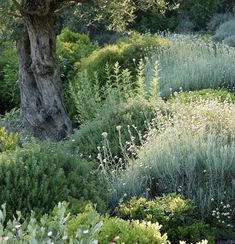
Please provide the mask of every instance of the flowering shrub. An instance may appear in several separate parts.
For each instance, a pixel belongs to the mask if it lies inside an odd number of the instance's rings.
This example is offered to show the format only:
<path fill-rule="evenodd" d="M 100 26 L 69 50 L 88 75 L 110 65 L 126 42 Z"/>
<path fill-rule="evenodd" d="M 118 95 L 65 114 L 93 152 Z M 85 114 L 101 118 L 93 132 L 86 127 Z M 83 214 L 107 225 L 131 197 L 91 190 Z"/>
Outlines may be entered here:
<path fill-rule="evenodd" d="M 115 205 L 124 195 L 128 197 L 135 196 L 149 196 L 161 193 L 174 192 L 178 192 L 195 202 L 201 216 L 208 216 L 213 208 L 211 198 L 215 198 L 217 202 L 225 202 L 231 205 L 233 201 L 233 187 L 231 183 L 234 177 L 235 147 L 234 121 L 235 119 L 235 105 L 231 104 L 226 101 L 222 103 L 215 100 L 202 100 L 188 104 L 174 103 L 169 106 L 170 113 L 166 116 L 156 118 L 155 122 L 158 126 L 149 131 L 148 136 L 148 140 L 138 153 L 138 159 L 134 161 L 129 161 L 129 165 L 126 171 L 113 174 L 114 178 L 110 180 L 110 185 L 113 189 L 113 193 L 111 197 L 110 202 Z"/>

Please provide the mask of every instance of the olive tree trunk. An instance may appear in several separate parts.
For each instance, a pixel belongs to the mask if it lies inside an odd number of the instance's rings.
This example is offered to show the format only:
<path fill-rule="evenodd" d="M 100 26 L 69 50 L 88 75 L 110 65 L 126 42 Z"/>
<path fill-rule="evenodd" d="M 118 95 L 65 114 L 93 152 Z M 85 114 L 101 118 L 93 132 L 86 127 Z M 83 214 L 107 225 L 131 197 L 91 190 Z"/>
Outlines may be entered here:
<path fill-rule="evenodd" d="M 21 97 L 21 113 L 26 125 L 34 135 L 40 139 L 44 139 L 48 138 L 54 141 L 58 141 L 64 138 L 72 132 L 72 124 L 66 113 L 62 96 L 62 89 L 59 69 L 56 61 L 55 48 L 56 43 L 55 34 L 53 28 L 53 15 L 44 16 L 30 15 L 24 17 L 25 30 L 22 34 L 22 38 L 18 43 L 17 48 L 19 60 L 19 74 Z"/>

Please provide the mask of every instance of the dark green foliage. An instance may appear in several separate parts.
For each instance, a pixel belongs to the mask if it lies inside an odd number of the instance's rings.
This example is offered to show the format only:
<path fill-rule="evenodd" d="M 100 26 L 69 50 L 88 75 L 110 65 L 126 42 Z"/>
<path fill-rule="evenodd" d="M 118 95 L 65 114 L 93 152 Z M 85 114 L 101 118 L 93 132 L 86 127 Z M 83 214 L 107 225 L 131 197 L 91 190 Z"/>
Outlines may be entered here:
<path fill-rule="evenodd" d="M 73 151 L 77 151 L 82 154 L 86 156 L 92 155 L 96 158 L 98 151 L 97 147 L 102 145 L 102 133 L 107 131 L 110 148 L 112 152 L 113 156 L 121 154 L 121 150 L 120 146 L 119 135 L 116 126 L 122 126 L 121 133 L 121 140 L 124 146 L 126 141 L 130 141 L 130 134 L 128 131 L 128 124 L 130 127 L 130 131 L 132 132 L 132 136 L 135 136 L 135 140 L 136 144 L 139 144 L 139 140 L 137 132 L 139 130 L 143 134 L 147 130 L 147 126 L 146 122 L 150 122 L 154 115 L 154 110 L 158 106 L 154 103 L 149 102 L 143 99 L 139 99 L 137 98 L 129 100 L 125 103 L 113 105 L 108 103 L 97 116 L 93 121 L 89 121 L 81 126 L 79 130 L 75 132 L 68 143 L 69 150 Z M 137 126 L 137 130 L 133 128 Z"/>
<path fill-rule="evenodd" d="M 87 70 L 89 75 L 93 75 L 95 71 L 102 86 L 107 79 L 105 69 L 106 64 L 109 64 L 111 68 L 117 61 L 123 69 L 128 68 L 134 76 L 136 73 L 136 67 L 140 59 L 144 59 L 147 55 L 149 49 L 152 50 L 161 46 L 169 44 L 166 39 L 158 37 L 154 37 L 150 35 L 133 34 L 129 37 L 124 38 L 120 40 L 114 45 L 108 45 L 103 48 L 93 52 L 91 55 L 86 58 L 83 58 L 77 65 L 78 71 L 82 71 Z"/>
<path fill-rule="evenodd" d="M 187 1 L 182 1 L 181 6 L 181 10 L 186 13 L 189 17 L 193 22 L 196 30 L 199 30 L 206 27 L 206 24 L 211 17 L 216 13 L 218 12 L 219 8 L 224 1 L 222 0 L 185 0 Z"/>
<path fill-rule="evenodd" d="M 91 161 L 82 160 L 78 155 L 71 154 L 58 147 L 45 143 L 41 145 L 33 143 L 22 148 L 18 148 L 15 152 L 3 153 L 0 156 L 0 186 L 1 190 L 0 199 L 0 204 L 7 203 L 8 214 L 13 215 L 17 209 L 25 213 L 29 213 L 33 209 L 37 214 L 47 212 L 56 204 L 60 201 L 72 198 L 89 201 L 94 201 L 94 203 L 100 203 L 104 209 L 104 206 L 98 188 L 101 186 L 97 183 L 99 180 L 93 171 L 96 169 Z M 106 186 L 102 186 L 102 189 Z"/>
<path fill-rule="evenodd" d="M 174 243 L 178 243 L 181 239 L 182 240 L 186 241 L 186 243 L 196 243 L 203 239 L 207 239 L 209 244 L 214 244 L 216 241 L 216 234 L 215 229 L 213 229 L 210 225 L 206 224 L 202 221 L 193 221 L 193 223 L 183 226 L 174 226 L 176 227 L 169 230 L 168 231 L 168 235 L 170 240 L 174 241 Z"/>
<path fill-rule="evenodd" d="M 5 111 L 8 111 L 17 106 L 19 106 L 20 100 L 19 86 L 18 77 L 18 63 L 16 55 L 16 51 L 14 47 L 14 44 L 10 43 L 6 44 L 5 49 L 1 52 L 0 65 L 0 113 L 5 113 Z"/>

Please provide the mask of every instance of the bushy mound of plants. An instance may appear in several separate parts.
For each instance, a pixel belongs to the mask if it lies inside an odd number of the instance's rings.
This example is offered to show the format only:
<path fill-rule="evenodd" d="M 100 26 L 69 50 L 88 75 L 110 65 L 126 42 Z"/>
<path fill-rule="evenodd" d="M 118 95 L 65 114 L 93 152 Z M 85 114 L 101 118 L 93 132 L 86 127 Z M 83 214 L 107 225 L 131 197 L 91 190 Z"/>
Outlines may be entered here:
<path fill-rule="evenodd" d="M 74 204 L 81 204 L 85 201 L 92 201 L 104 209 L 105 196 L 102 200 L 103 190 L 106 184 L 101 183 L 96 173 L 96 167 L 92 161 L 81 159 L 77 154 L 71 154 L 60 148 L 48 143 L 41 145 L 35 143 L 31 143 L 22 148 L 18 148 L 14 151 L 4 152 L 0 154 L 0 186 L 1 190 L 0 199 L 0 204 L 7 204 L 7 211 L 8 217 L 12 215 L 17 211 L 27 214 L 32 210 L 39 214 L 47 212 L 59 202 L 64 200 L 73 199 Z"/>
<path fill-rule="evenodd" d="M 227 101 L 233 103 L 235 102 L 235 93 L 225 89 L 201 89 L 203 90 L 184 92 L 176 92 L 172 94 L 168 100 L 168 102 L 175 103 L 173 102 L 188 103 L 195 102 L 199 100 L 211 100 L 216 99 L 221 102 Z"/>
<path fill-rule="evenodd" d="M 65 79 L 70 71 L 73 72 L 74 70 L 74 64 L 80 60 L 82 58 L 87 56 L 91 53 L 98 48 L 98 44 L 96 42 L 92 42 L 86 34 L 82 34 L 70 31 L 68 28 L 64 28 L 61 32 L 57 37 L 57 54 L 60 66 L 61 73 L 62 79 Z"/>
<path fill-rule="evenodd" d="M 16 148 L 18 140 L 18 134 L 16 133 L 7 133 L 4 127 L 0 127 L 0 153 L 5 152 L 3 151 L 14 150 Z"/>
<path fill-rule="evenodd" d="M 168 97 L 172 92 L 181 90 L 186 91 L 190 91 L 211 88 L 229 88 L 233 89 L 235 86 L 234 79 L 235 81 L 235 63 L 230 61 L 234 59 L 235 49 L 221 44 L 216 44 L 210 41 L 204 41 L 196 36 L 190 36 L 170 35 L 171 43 L 168 48 L 159 49 L 154 52 L 152 59 L 147 66 L 146 77 L 147 81 L 151 79 L 156 60 L 159 64 L 160 68 L 160 76 L 159 83 L 161 96 Z"/>
<path fill-rule="evenodd" d="M 10 43 L 8 43 L 4 50 L 1 52 L 0 65 L 0 113 L 3 114 L 7 111 L 9 111 L 13 108 L 17 106 L 19 106 L 20 100 L 19 86 L 18 77 L 18 63 L 16 55 L 16 51 L 14 47 L 14 44 Z"/>
<path fill-rule="evenodd" d="M 175 192 L 181 193 L 186 197 L 193 200 L 197 207 L 198 215 L 208 219 L 221 229 L 231 231 L 234 226 L 234 186 L 233 182 L 235 173 L 235 141 L 234 126 L 235 106 L 226 101 L 222 103 L 215 100 L 202 100 L 188 104 L 176 103 L 169 106 L 169 116 L 156 119 L 157 124 L 157 128 L 148 132 L 148 140 L 138 153 L 138 159 L 130 162 L 125 172 L 121 171 L 113 175 L 113 179 L 109 179 L 113 192 L 110 199 L 110 204 L 114 204 L 123 198 L 127 199 L 133 196 L 153 196 L 164 193 Z M 220 211 L 221 203 L 226 213 L 226 218 Z"/>
<path fill-rule="evenodd" d="M 120 40 L 115 44 L 105 46 L 105 47 L 93 52 L 91 55 L 86 58 L 83 58 L 77 65 L 78 72 L 82 71 L 87 70 L 89 75 L 93 75 L 96 72 L 99 79 L 101 85 L 104 85 L 107 78 L 105 71 L 106 64 L 112 67 L 117 61 L 123 69 L 127 68 L 133 73 L 131 74 L 136 74 L 136 67 L 140 59 L 144 59 L 146 56 L 148 51 L 159 47 L 168 45 L 168 40 L 164 38 L 151 36 L 152 35 L 141 35 L 135 33 L 128 37 L 126 37 Z"/>
<path fill-rule="evenodd" d="M 142 197 L 138 199 L 134 197 L 129 201 L 125 203 L 120 203 L 116 211 L 118 216 L 125 219 L 142 220 L 160 223 L 162 226 L 161 233 L 167 232 L 169 240 L 173 243 L 178 243 L 181 239 L 190 243 L 195 243 L 199 241 L 203 238 L 209 240 L 209 243 L 215 243 L 215 238 L 214 233 L 210 227 L 201 221 L 195 219 L 194 207 L 191 201 L 185 199 L 181 196 L 176 194 L 169 194 L 161 197 L 156 197 L 155 199 L 149 200 Z"/>
<path fill-rule="evenodd" d="M 161 235 L 159 225 L 145 222 L 130 221 L 126 221 L 116 218 L 104 217 L 97 213 L 91 206 L 87 206 L 86 210 L 82 213 L 77 215 L 78 216 L 72 215 L 68 212 L 67 204 L 63 203 L 59 203 L 58 206 L 54 210 L 52 214 L 42 216 L 39 222 L 32 213 L 29 220 L 25 221 L 20 213 L 18 213 L 18 217 L 11 221 L 4 223 L 6 214 L 5 205 L 0 212 L 0 225 L 1 229 L 0 238 L 5 242 L 40 243 L 102 243 L 106 244 L 114 242 L 115 243 L 135 243 L 139 242 L 145 244 L 152 243 L 156 244 L 169 243 L 167 239 L 167 235 Z"/>
<path fill-rule="evenodd" d="M 215 33 L 214 37 L 213 35 L 213 40 L 221 42 L 223 41 L 226 44 L 232 47 L 235 47 L 235 32 L 234 28 L 235 22 L 235 18 L 232 19 L 226 22 L 219 26 Z"/>
<path fill-rule="evenodd" d="M 207 24 L 207 30 L 212 33 L 214 33 L 219 27 L 220 26 L 226 22 L 234 18 L 234 13 L 220 13 L 213 15 L 210 20 Z"/>
<path fill-rule="evenodd" d="M 155 110 L 158 106 L 161 107 L 161 101 L 160 103 L 149 101 L 139 97 L 135 97 L 124 102 L 113 104 L 106 104 L 101 111 L 94 119 L 83 124 L 81 126 L 71 137 L 67 143 L 69 150 L 77 152 L 87 157 L 91 156 L 96 158 L 99 152 L 98 147 L 103 151 L 103 146 L 107 146 L 108 142 L 108 149 L 113 156 L 121 156 L 125 150 L 133 144 L 140 145 L 141 138 L 140 134 L 144 134 L 148 129 L 148 123 L 153 119 Z"/>

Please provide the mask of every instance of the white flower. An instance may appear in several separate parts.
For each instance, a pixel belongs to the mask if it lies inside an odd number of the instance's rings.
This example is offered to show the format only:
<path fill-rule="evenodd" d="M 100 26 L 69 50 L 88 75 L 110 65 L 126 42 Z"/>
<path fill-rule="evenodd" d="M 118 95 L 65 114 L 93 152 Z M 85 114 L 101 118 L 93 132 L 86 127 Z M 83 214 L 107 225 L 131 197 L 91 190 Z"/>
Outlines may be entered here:
<path fill-rule="evenodd" d="M 108 134 L 107 132 L 103 132 L 102 135 L 103 138 L 107 138 Z"/>
<path fill-rule="evenodd" d="M 119 131 L 120 131 L 122 127 L 123 126 L 119 125 L 117 127 L 116 125 L 116 130 Z"/>
<path fill-rule="evenodd" d="M 88 234 L 89 232 L 88 228 L 87 230 L 85 230 L 84 229 L 83 234 Z"/>
<path fill-rule="evenodd" d="M 49 232 L 48 233 L 48 237 L 52 236 L 52 231 L 51 231 Z"/>

